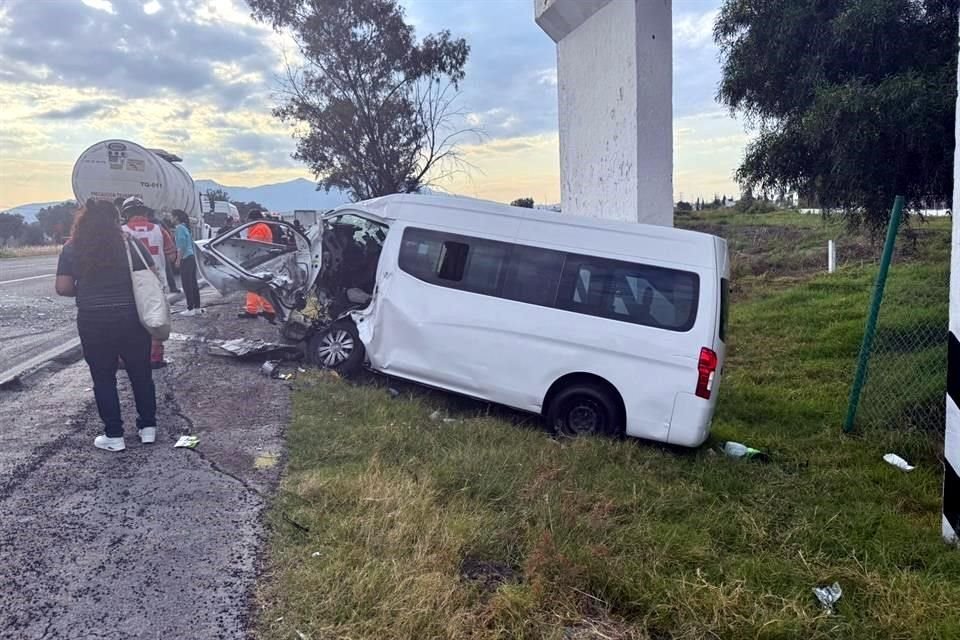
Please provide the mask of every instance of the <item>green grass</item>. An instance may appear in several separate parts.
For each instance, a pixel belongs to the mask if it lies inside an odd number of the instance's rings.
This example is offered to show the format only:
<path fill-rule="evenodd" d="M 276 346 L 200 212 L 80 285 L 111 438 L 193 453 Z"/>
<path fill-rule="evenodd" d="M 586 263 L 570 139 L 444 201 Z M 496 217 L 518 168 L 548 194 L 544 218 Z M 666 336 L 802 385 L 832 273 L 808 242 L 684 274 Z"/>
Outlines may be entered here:
<path fill-rule="evenodd" d="M 899 638 L 952 639 L 960 637 L 960 554 L 940 542 L 940 435 L 909 430 L 870 428 L 850 438 L 839 433 L 873 277 L 872 268 L 848 266 L 833 276 L 794 274 L 788 287 L 775 271 L 732 306 L 730 355 L 710 444 L 692 452 L 633 440 L 553 440 L 537 422 L 432 393 L 411 391 L 393 399 L 381 383 L 354 385 L 323 375 L 305 377 L 295 395 L 294 419 L 288 433 L 290 458 L 282 489 L 272 509 L 267 575 L 259 591 L 259 638 L 311 638 L 685 638 Z M 940 249 L 926 247 L 901 262 L 898 287 L 923 287 Z M 714 452 L 717 441 L 735 439 L 770 451 L 769 464 L 732 460 Z M 835 616 L 822 614 L 810 588 L 835 581 L 845 589 Z M 888 450 L 902 454 L 919 468 L 906 475 L 880 461 Z M 456 419 L 450 423 L 429 418 L 437 408 Z"/>

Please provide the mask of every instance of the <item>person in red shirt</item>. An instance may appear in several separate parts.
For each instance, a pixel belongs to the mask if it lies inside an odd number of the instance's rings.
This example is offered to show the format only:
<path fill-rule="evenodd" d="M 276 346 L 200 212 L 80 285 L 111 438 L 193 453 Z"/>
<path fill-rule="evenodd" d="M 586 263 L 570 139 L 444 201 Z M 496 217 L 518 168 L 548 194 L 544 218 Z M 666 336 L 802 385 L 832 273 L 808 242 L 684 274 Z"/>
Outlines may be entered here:
<path fill-rule="evenodd" d="M 255 318 L 262 315 L 270 322 L 275 322 L 275 310 L 267 299 L 253 292 L 247 292 L 246 297 L 245 308 L 237 316 L 241 318 Z M 250 227 L 247 232 L 247 240 L 270 243 L 274 242 L 273 232 L 268 224 L 261 222 Z M 248 221 L 263 220 L 263 214 L 258 210 L 253 210 L 248 215 Z"/>
<path fill-rule="evenodd" d="M 126 220 L 123 228 L 129 235 L 139 240 L 150 255 L 155 265 L 155 270 L 162 287 L 164 283 L 167 256 L 176 257 L 176 248 L 169 235 L 160 224 L 148 220 L 152 213 L 139 197 L 129 197 L 124 202 L 120 213 Z M 165 367 L 167 363 L 164 358 L 164 346 L 162 341 L 153 337 L 151 351 L 151 367 L 155 369 Z"/>

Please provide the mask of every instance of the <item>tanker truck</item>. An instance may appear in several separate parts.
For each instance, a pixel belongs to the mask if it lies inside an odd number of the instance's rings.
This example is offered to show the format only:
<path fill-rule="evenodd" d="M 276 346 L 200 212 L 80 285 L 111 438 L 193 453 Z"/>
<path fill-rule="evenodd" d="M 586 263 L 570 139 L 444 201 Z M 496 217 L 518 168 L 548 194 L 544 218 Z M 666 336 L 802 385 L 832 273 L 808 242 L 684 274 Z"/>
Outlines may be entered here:
<path fill-rule="evenodd" d="M 73 168 L 72 181 L 73 192 L 78 202 L 82 204 L 89 198 L 112 201 L 119 197 L 126 198 L 136 196 L 160 216 L 166 215 L 175 209 L 182 209 L 189 216 L 195 239 L 211 238 L 212 229 L 203 220 L 200 196 L 190 175 L 178 164 L 183 159 L 161 149 L 150 149 L 126 140 L 111 139 L 99 142 L 91 146 L 80 155 Z"/>

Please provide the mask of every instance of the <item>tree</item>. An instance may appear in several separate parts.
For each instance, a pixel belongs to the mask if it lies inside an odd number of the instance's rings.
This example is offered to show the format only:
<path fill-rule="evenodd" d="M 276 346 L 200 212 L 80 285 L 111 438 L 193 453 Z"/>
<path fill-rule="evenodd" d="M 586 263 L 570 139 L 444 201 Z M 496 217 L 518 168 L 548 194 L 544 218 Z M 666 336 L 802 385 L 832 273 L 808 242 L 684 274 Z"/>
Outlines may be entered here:
<path fill-rule="evenodd" d="M 318 188 L 341 188 L 358 200 L 400 192 L 413 192 L 462 167 L 457 144 L 470 129 L 458 127 L 463 115 L 454 105 L 470 48 L 464 39 L 453 39 L 449 31 L 428 35 L 418 42 L 397 0 L 249 0 L 254 17 L 295 36 L 306 65 L 288 69 L 284 100 L 273 113 L 286 122 L 296 125 L 297 149 L 293 157 L 306 163 L 318 179 Z"/>
<path fill-rule="evenodd" d="M 693 211 L 693 206 L 688 202 L 680 200 L 676 203 L 675 207 L 675 211 L 682 212 L 688 212 Z"/>
<path fill-rule="evenodd" d="M 19 239 L 22 245 L 33 246 L 42 245 L 47 243 L 47 239 L 43 231 L 39 222 L 35 222 L 24 226 Z"/>
<path fill-rule="evenodd" d="M 75 215 L 78 209 L 77 204 L 72 201 L 66 201 L 59 204 L 49 206 L 40 210 L 37 215 L 37 220 L 44 235 L 49 236 L 56 243 L 61 243 L 70 235 Z"/>
<path fill-rule="evenodd" d="M 21 235 L 24 225 L 24 220 L 22 216 L 18 214 L 5 213 L 0 213 L 0 241 L 6 242 L 11 239 L 17 238 Z"/>
<path fill-rule="evenodd" d="M 230 194 L 221 188 L 215 189 L 208 189 L 205 193 L 212 209 L 214 202 L 219 201 L 230 202 Z"/>
<path fill-rule="evenodd" d="M 527 208 L 534 208 L 534 199 L 531 197 L 522 197 L 524 198 L 519 198 L 511 202 L 511 206 Z"/>
<path fill-rule="evenodd" d="M 254 201 L 245 202 L 235 201 L 230 201 L 237 207 L 240 220 L 245 220 L 250 211 L 255 210 L 265 211 L 269 209 L 266 206 Z"/>
<path fill-rule="evenodd" d="M 885 226 L 895 194 L 905 194 L 911 207 L 918 208 L 926 201 L 951 197 L 957 62 L 958 0 L 724 0 L 713 34 L 721 52 L 722 76 L 717 97 L 734 112 L 742 113 L 758 132 L 736 173 L 739 182 L 769 192 L 800 191 L 826 209 L 840 211 L 852 223 L 877 229 Z"/>
<path fill-rule="evenodd" d="M 724 208 L 727 204 L 727 196 L 724 194 L 721 199 L 721 203 Z"/>

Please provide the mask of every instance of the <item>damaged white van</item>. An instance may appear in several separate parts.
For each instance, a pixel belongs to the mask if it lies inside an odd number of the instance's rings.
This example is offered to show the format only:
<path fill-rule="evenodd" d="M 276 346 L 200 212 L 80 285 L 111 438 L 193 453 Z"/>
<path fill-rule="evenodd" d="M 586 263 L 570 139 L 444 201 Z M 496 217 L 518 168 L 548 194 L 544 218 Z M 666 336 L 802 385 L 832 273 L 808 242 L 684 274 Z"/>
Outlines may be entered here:
<path fill-rule="evenodd" d="M 273 244 L 244 240 L 247 224 L 200 246 L 203 277 L 223 293 L 238 289 L 254 290 L 272 299 L 287 338 L 305 341 L 308 359 L 319 365 L 347 372 L 363 366 L 391 376 L 541 414 L 561 435 L 624 434 L 685 446 L 698 446 L 708 437 L 725 355 L 729 268 L 726 241 L 710 235 L 671 228 L 580 218 L 459 197 L 397 195 L 341 206 L 302 235 L 288 225 L 279 225 Z"/>

